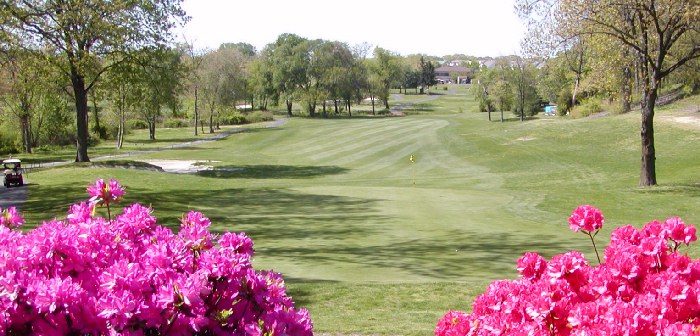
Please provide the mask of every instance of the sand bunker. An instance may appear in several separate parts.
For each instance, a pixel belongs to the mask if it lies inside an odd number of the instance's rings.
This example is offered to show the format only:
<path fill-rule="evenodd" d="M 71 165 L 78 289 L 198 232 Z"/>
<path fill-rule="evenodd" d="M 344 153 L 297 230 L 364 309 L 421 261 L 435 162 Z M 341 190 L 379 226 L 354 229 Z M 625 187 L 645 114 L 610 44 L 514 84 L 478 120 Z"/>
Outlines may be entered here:
<path fill-rule="evenodd" d="M 140 160 L 141 162 L 145 162 L 149 164 L 161 167 L 165 172 L 176 173 L 196 173 L 200 171 L 207 170 L 211 170 L 213 166 L 197 164 L 198 163 L 208 163 L 216 161 L 200 160 Z"/>

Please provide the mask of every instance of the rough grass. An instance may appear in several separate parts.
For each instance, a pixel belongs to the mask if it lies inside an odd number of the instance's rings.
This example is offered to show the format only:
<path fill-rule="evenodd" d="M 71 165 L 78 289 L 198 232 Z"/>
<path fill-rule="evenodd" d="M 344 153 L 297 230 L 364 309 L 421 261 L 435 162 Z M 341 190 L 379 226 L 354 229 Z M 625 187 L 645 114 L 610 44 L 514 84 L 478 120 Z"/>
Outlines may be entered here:
<path fill-rule="evenodd" d="M 611 228 L 679 215 L 689 222 L 700 223 L 697 200 L 700 195 L 698 129 L 666 120 L 656 128 L 659 187 L 637 188 L 639 168 L 638 114 L 582 119 L 551 118 L 526 121 L 488 122 L 485 113 L 478 113 L 466 87 L 457 87 L 418 107 L 420 113 L 406 117 L 365 117 L 323 120 L 295 118 L 281 128 L 251 130 L 214 143 L 138 156 L 129 159 L 164 159 L 213 160 L 218 170 L 191 175 L 177 175 L 143 170 L 70 166 L 32 173 L 29 199 L 24 209 L 31 224 L 65 213 L 69 204 L 86 198 L 85 186 L 99 177 L 119 179 L 127 188 L 127 201 L 152 205 L 161 224 L 176 227 L 180 216 L 190 209 L 200 210 L 212 219 L 214 231 L 246 231 L 256 243 L 255 266 L 282 272 L 298 305 L 310 309 L 317 333 L 327 335 L 430 335 L 438 318 L 449 309 L 468 310 L 470 301 L 492 280 L 516 277 L 515 260 L 526 251 L 538 251 L 547 257 L 576 248 L 591 257 L 593 252 L 584 236 L 571 233 L 565 219 L 577 205 L 588 203 L 601 208 L 608 221 L 597 242 L 604 246 Z M 669 107 L 659 112 L 659 119 L 688 115 L 686 104 L 681 110 Z M 698 257 L 698 249 L 690 249 L 691 256 Z"/>

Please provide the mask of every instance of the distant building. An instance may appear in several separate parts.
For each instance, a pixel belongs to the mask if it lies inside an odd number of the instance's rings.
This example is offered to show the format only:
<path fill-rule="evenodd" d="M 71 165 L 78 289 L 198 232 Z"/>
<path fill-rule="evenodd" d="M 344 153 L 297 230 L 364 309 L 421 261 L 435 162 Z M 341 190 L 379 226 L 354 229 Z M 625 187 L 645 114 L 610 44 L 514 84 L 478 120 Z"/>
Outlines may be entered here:
<path fill-rule="evenodd" d="M 449 60 L 451 61 L 446 61 L 441 65 L 451 67 L 456 67 L 460 66 L 469 62 L 470 61 L 464 60 Z"/>
<path fill-rule="evenodd" d="M 494 68 L 496 64 L 496 60 L 492 58 L 481 58 L 477 60 L 482 67 L 485 67 L 489 69 Z"/>
<path fill-rule="evenodd" d="M 454 83 L 463 84 L 470 84 L 472 79 L 474 76 L 474 70 L 470 68 L 459 66 L 442 66 L 435 69 L 436 80 L 442 84 Z"/>

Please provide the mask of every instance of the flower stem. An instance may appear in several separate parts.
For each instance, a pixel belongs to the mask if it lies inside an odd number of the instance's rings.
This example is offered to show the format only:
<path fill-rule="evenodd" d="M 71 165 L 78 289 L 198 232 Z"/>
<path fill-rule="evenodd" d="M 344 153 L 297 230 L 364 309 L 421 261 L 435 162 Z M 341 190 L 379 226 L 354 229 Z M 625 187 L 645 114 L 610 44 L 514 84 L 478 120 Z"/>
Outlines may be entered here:
<path fill-rule="evenodd" d="M 594 241 L 593 236 L 590 232 L 586 232 L 590 239 L 594 248 L 594 250 L 596 254 L 597 259 L 599 263 L 600 264 L 601 264 L 601 260 L 598 252 L 597 249 L 596 245 Z"/>

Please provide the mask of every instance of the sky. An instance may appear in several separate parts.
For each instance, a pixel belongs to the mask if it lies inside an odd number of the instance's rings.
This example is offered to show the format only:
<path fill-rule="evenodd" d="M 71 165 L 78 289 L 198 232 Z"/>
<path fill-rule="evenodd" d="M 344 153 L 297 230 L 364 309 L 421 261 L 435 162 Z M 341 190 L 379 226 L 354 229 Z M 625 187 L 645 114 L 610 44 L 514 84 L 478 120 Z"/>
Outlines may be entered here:
<path fill-rule="evenodd" d="M 182 31 L 177 33 L 179 41 L 187 40 L 199 49 L 215 49 L 222 43 L 247 42 L 261 50 L 266 45 L 275 41 L 280 34 L 292 33 L 308 39 L 321 39 L 345 42 L 352 45 L 368 42 L 372 47 L 378 46 L 405 56 L 419 53 L 434 56 L 461 54 L 480 57 L 487 56 L 493 57 L 518 54 L 520 49 L 520 41 L 524 34 L 523 25 L 513 11 L 514 0 L 441 0 L 437 1 L 389 0 L 359 0 L 345 1 L 325 0 L 184 0 L 182 7 L 191 18 Z"/>

